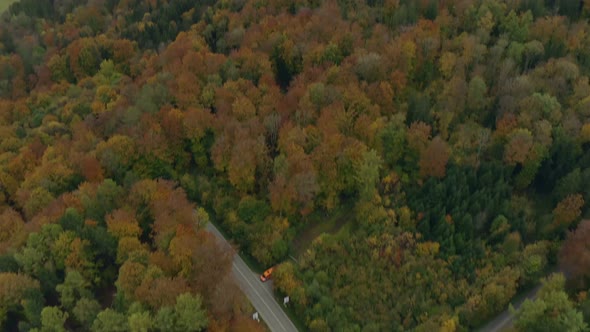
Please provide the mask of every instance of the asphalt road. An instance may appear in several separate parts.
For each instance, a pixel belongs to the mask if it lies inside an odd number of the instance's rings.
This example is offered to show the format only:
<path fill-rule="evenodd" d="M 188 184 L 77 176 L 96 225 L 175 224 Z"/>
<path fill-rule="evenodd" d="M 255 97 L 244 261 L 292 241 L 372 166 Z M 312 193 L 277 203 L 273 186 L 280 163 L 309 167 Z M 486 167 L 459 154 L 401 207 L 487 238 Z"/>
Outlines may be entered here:
<path fill-rule="evenodd" d="M 479 330 L 479 332 L 500 332 L 512 327 L 514 317 L 510 311 L 507 309 L 501 313 Z M 534 300 L 541 286 L 537 286 L 537 287 L 528 292 L 525 296 L 512 304 L 515 309 L 519 309 L 526 299 Z"/>
<path fill-rule="evenodd" d="M 265 283 L 260 281 L 259 275 L 250 270 L 240 256 L 236 254 L 234 257 L 232 270 L 234 279 L 240 288 L 247 297 L 266 324 L 272 332 L 297 332 L 297 329 L 282 309 L 280 304 L 276 301 L 272 293 L 272 280 Z M 229 244 L 213 224 L 209 222 L 205 228 L 217 237 L 223 245 L 229 246 Z"/>

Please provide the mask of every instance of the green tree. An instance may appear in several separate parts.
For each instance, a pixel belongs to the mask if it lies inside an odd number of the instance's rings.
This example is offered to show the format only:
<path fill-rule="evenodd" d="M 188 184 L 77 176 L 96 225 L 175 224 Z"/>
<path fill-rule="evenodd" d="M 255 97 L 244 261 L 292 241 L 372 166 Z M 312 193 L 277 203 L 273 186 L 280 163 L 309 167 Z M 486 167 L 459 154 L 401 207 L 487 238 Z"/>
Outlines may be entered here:
<path fill-rule="evenodd" d="M 576 310 L 564 289 L 565 283 L 565 279 L 563 275 L 559 274 L 553 274 L 542 282 L 543 284 L 538 294 L 538 298 L 532 301 L 527 299 L 516 312 L 511 306 L 511 310 L 516 314 L 515 327 L 522 331 L 580 331 L 585 331 L 589 328 L 583 319 L 582 313 Z"/>
<path fill-rule="evenodd" d="M 61 234 L 63 230 L 61 226 L 54 224 L 49 224 L 42 227 L 40 232 L 36 233 L 31 233 L 28 238 L 25 247 L 19 252 L 15 254 L 15 258 L 24 272 L 31 276 L 38 278 L 44 293 L 50 293 L 54 292 L 59 279 L 56 274 L 57 269 L 54 257 L 55 252 L 52 251 L 52 246 Z"/>
<path fill-rule="evenodd" d="M 92 324 L 101 310 L 101 306 L 96 300 L 87 298 L 81 298 L 76 304 L 72 311 L 75 319 L 83 326 L 88 329 Z"/>
<path fill-rule="evenodd" d="M 161 307 L 158 311 L 154 319 L 154 325 L 158 330 L 163 331 L 175 331 L 176 325 L 176 315 L 174 309 L 169 307 Z"/>
<path fill-rule="evenodd" d="M 566 197 L 572 194 L 578 193 L 584 191 L 583 184 L 583 177 L 580 168 L 576 168 L 558 181 L 553 192 L 553 196 L 555 201 L 562 201 Z"/>
<path fill-rule="evenodd" d="M 41 319 L 42 325 L 41 332 L 65 332 L 64 324 L 68 317 L 68 313 L 64 313 L 57 307 L 45 307 L 41 313 Z"/>
<path fill-rule="evenodd" d="M 533 21 L 532 13 L 528 11 L 524 13 L 519 16 L 515 11 L 511 10 L 508 15 L 504 16 L 500 24 L 502 31 L 508 34 L 511 40 L 520 42 L 524 42 L 527 38 L 529 33 L 529 28 Z"/>
<path fill-rule="evenodd" d="M 368 201 L 372 199 L 375 193 L 376 188 L 375 187 L 379 179 L 379 172 L 382 166 L 381 158 L 378 156 L 375 150 L 370 150 L 363 153 L 362 161 L 356 165 L 356 179 L 360 198 L 365 201 Z"/>
<path fill-rule="evenodd" d="M 30 288 L 25 291 L 20 302 L 23 308 L 23 312 L 26 319 L 26 321 L 19 322 L 19 328 L 24 327 L 32 327 L 36 328 L 41 327 L 41 313 L 43 309 L 45 304 L 45 300 L 39 288 Z M 23 328 L 25 330 L 27 329 Z"/>
<path fill-rule="evenodd" d="M 29 301 L 29 296 L 26 296 L 32 291 L 39 290 L 40 286 L 38 281 L 33 279 L 26 275 L 9 272 L 7 273 L 0 273 L 0 327 L 4 324 L 9 312 L 16 312 L 20 311 L 21 303 L 26 309 L 28 305 L 26 301 Z"/>
<path fill-rule="evenodd" d="M 406 132 L 404 120 L 398 116 L 391 121 L 382 131 L 380 135 L 382 143 L 382 153 L 385 163 L 392 168 L 397 168 L 401 166 L 397 163 L 404 158 L 406 147 Z"/>
<path fill-rule="evenodd" d="M 177 328 L 182 331 L 202 331 L 207 327 L 208 321 L 201 297 L 198 295 L 194 295 L 187 293 L 178 296 L 175 307 L 176 319 Z"/>
<path fill-rule="evenodd" d="M 470 80 L 468 88 L 467 101 L 466 105 L 469 110 L 475 115 L 479 114 L 486 107 L 488 103 L 487 96 L 487 92 L 488 88 L 484 79 L 479 76 L 475 76 Z"/>
<path fill-rule="evenodd" d="M 545 241 L 541 241 L 527 245 L 522 252 L 522 256 L 520 265 L 523 272 L 522 278 L 528 283 L 536 283 L 541 275 L 543 274 L 547 264 L 547 255 L 549 251 L 549 242 Z"/>
<path fill-rule="evenodd" d="M 90 298 L 92 295 L 88 289 L 90 285 L 79 272 L 74 270 L 71 270 L 66 273 L 65 279 L 63 283 L 56 286 L 56 290 L 60 295 L 60 301 L 62 306 L 68 310 L 73 309 L 79 299 L 86 297 Z"/>
<path fill-rule="evenodd" d="M 41 187 L 37 187 L 31 192 L 30 197 L 26 202 L 23 207 L 24 213 L 25 211 L 25 216 L 29 219 L 33 217 L 50 203 L 54 200 L 54 196 L 50 192 L 45 189 Z"/>
<path fill-rule="evenodd" d="M 123 332 L 128 330 L 128 326 L 126 316 L 114 310 L 109 308 L 99 313 L 96 318 L 92 325 L 91 330 L 93 332 Z"/>
<path fill-rule="evenodd" d="M 185 293 L 178 296 L 174 308 L 168 307 L 163 307 L 158 310 L 153 323 L 158 330 L 165 331 L 202 331 L 207 327 L 208 321 L 206 311 L 203 307 L 203 304 L 200 295 L 193 295 L 189 293 Z"/>
<path fill-rule="evenodd" d="M 147 332 L 152 330 L 153 324 L 153 320 L 149 312 L 144 311 L 142 312 L 136 312 L 129 315 L 128 320 L 129 328 L 131 332 Z"/>
<path fill-rule="evenodd" d="M 287 88 L 295 76 L 301 72 L 303 65 L 301 51 L 295 43 L 284 35 L 275 45 L 270 56 L 272 63 L 272 68 L 274 72 L 276 81 L 282 89 L 287 89 Z"/>

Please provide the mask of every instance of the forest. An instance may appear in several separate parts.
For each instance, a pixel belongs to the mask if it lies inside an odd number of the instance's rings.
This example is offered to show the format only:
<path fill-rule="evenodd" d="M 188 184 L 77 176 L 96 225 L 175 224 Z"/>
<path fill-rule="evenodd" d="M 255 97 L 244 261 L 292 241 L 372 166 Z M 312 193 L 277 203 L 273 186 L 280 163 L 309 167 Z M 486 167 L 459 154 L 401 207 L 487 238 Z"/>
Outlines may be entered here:
<path fill-rule="evenodd" d="M 590 95 L 590 1 L 556 0 L 67 0 L 17 0 L 0 16 L 0 330 L 12 331 L 263 331 L 250 317 L 251 306 L 230 277 L 232 251 L 219 245 L 203 225 L 212 221 L 228 234 L 239 251 L 260 267 L 277 266 L 272 278 L 277 295 L 290 295 L 293 314 L 308 331 L 470 331 L 482 326 L 508 307 L 514 297 L 541 284 L 538 296 L 514 312 L 514 331 L 590 331 L 590 313 Z"/>

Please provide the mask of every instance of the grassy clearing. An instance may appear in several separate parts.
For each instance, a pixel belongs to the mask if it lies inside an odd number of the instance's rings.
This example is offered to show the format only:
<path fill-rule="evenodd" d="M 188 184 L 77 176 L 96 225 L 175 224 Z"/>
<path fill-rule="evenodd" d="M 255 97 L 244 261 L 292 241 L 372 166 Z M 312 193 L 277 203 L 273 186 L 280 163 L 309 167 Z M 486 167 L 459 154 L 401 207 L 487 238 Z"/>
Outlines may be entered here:
<path fill-rule="evenodd" d="M 18 0 L 0 0 L 0 14 L 4 13 L 9 7 L 12 3 L 16 2 Z"/>
<path fill-rule="evenodd" d="M 345 207 L 340 208 L 326 217 L 322 212 L 316 212 L 310 216 L 310 222 L 305 227 L 295 238 L 292 243 L 293 252 L 297 258 L 302 254 L 303 254 L 315 238 L 324 233 L 332 234 L 336 234 L 346 225 L 350 224 L 352 211 L 348 204 L 344 204 Z"/>
<path fill-rule="evenodd" d="M 351 207 L 345 207 L 337 210 L 326 216 L 320 212 L 313 213 L 309 218 L 309 221 L 299 233 L 292 243 L 293 252 L 297 257 L 306 250 L 315 238 L 324 233 L 327 233 L 339 237 L 344 236 L 348 236 L 353 226 L 351 215 L 353 213 Z M 262 273 L 268 266 L 262 266 L 252 257 L 243 252 L 238 252 L 239 256 L 243 259 L 250 269 L 257 273 Z M 298 316 L 296 316 L 292 306 L 287 306 L 282 308 L 300 332 L 306 330 L 305 326 Z M 273 295 L 280 305 L 283 301 L 283 294 L 279 294 L 275 291 Z M 214 223 L 225 238 L 229 239 L 228 234 L 215 221 Z M 352 204 L 345 204 L 342 206 L 352 206 Z M 210 216 L 214 215 L 210 210 Z"/>

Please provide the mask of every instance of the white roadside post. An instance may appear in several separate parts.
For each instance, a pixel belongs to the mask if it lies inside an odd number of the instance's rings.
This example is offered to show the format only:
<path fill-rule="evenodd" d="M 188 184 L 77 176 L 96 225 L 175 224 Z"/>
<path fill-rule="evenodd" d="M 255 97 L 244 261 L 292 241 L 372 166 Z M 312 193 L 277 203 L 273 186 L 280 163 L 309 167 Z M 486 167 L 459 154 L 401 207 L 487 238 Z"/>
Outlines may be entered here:
<path fill-rule="evenodd" d="M 260 321 L 259 317 L 258 312 L 255 312 L 252 317 L 252 319 L 257 321 L 260 322 Z"/>
<path fill-rule="evenodd" d="M 284 297 L 284 304 L 286 308 L 287 304 L 288 302 L 289 304 L 289 296 L 285 296 L 287 297 Z"/>

